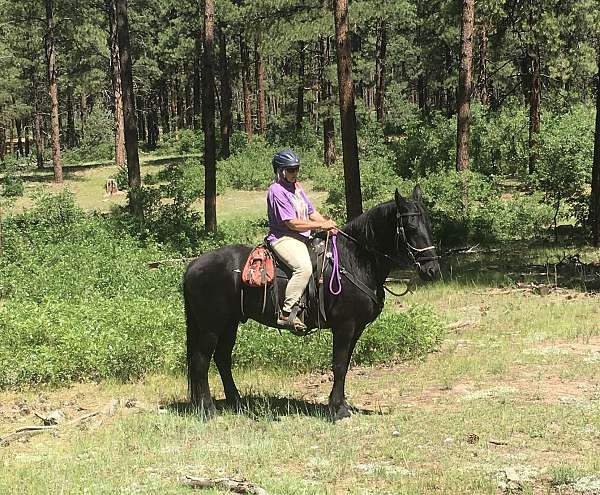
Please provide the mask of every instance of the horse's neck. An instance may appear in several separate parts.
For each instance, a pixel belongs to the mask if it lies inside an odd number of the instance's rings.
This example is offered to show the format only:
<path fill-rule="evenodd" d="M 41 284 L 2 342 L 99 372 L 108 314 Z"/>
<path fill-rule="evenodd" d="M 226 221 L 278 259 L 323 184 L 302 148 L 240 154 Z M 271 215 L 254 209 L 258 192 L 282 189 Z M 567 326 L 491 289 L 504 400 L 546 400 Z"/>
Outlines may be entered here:
<path fill-rule="evenodd" d="M 391 270 L 391 263 L 383 256 L 367 248 L 363 241 L 359 240 L 360 245 L 349 239 L 343 238 L 343 253 L 340 262 L 348 269 L 354 272 L 358 269 L 360 274 L 354 273 L 372 288 L 384 286 L 383 285 Z M 377 249 L 375 245 L 371 247 Z"/>

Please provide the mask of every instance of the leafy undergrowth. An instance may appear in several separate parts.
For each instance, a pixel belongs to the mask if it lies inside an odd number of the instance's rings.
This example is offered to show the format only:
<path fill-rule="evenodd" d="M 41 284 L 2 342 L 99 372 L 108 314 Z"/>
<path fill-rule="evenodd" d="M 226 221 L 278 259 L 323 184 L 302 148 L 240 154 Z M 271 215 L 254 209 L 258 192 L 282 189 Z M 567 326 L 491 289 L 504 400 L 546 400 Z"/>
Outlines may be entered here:
<path fill-rule="evenodd" d="M 36 207 L 9 219 L 4 225 L 0 277 L 0 389 L 20 388 L 42 384 L 57 385 L 80 381 L 96 381 L 104 379 L 133 380 L 152 372 L 182 372 L 185 362 L 185 326 L 180 285 L 184 264 L 176 261 L 179 254 L 153 240 L 152 234 L 146 233 L 141 241 L 109 217 L 87 215 L 76 207 L 70 194 L 63 194 L 55 197 L 41 196 Z M 359 342 L 354 357 L 356 363 L 378 363 L 421 355 L 436 347 L 442 334 L 442 323 L 430 308 L 419 306 L 402 313 L 387 312 L 369 328 Z M 301 340 L 288 334 L 280 337 L 259 324 L 249 322 L 241 327 L 233 363 L 239 368 L 276 368 L 294 371 L 322 370 L 330 366 L 331 336 L 329 332 Z M 257 227 L 255 223 L 225 225 L 218 236 L 199 236 L 196 247 L 198 253 L 241 238 Z M 175 258 L 175 263 L 161 263 L 158 269 L 149 270 L 149 262 Z"/>

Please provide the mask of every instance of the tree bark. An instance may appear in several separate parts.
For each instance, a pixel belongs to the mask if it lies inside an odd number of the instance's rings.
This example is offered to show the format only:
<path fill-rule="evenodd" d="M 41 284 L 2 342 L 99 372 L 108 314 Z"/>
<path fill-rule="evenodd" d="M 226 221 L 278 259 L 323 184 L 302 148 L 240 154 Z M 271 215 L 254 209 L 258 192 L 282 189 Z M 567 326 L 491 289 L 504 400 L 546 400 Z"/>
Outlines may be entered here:
<path fill-rule="evenodd" d="M 108 0 L 106 5 L 108 13 L 110 33 L 109 34 L 109 45 L 114 104 L 113 113 L 115 126 L 114 129 L 115 164 L 119 167 L 123 167 L 125 163 L 125 148 L 124 125 L 120 60 L 119 53 L 115 5 L 113 0 Z"/>
<path fill-rule="evenodd" d="M 160 106 L 161 118 L 162 122 L 163 134 L 170 133 L 169 103 L 169 98 L 168 81 L 164 80 L 161 82 L 160 93 Z"/>
<path fill-rule="evenodd" d="M 60 133 L 57 80 L 56 71 L 56 49 L 54 39 L 53 0 L 45 0 L 46 20 L 46 41 L 45 45 L 48 77 L 49 91 L 51 111 L 52 156 L 54 172 L 54 183 L 63 183 L 63 176 L 61 159 L 60 140 Z"/>
<path fill-rule="evenodd" d="M 300 130 L 302 127 L 302 122 L 304 114 L 304 97 L 305 75 L 305 50 L 302 42 L 300 42 L 299 51 L 298 83 L 297 92 L 296 119 L 295 125 L 297 130 Z"/>
<path fill-rule="evenodd" d="M 329 37 L 325 36 L 320 36 L 320 91 L 321 107 L 324 108 L 323 125 L 323 139 L 324 163 L 328 167 L 335 163 L 336 157 L 334 120 L 332 114 L 331 107 L 332 87 L 326 76 L 326 70 L 329 64 L 330 57 L 329 42 Z"/>
<path fill-rule="evenodd" d="M 74 93 L 72 85 L 69 84 L 66 91 L 67 95 L 67 145 L 70 149 L 76 147 L 77 143 L 75 125 Z"/>
<path fill-rule="evenodd" d="M 22 138 L 23 131 L 22 126 L 22 120 L 20 119 L 15 119 L 15 125 L 17 136 L 17 152 L 19 157 L 23 157 L 24 155 L 23 145 Z"/>
<path fill-rule="evenodd" d="M 384 100 L 385 96 L 385 75 L 386 61 L 387 39 L 387 31 L 384 19 L 381 19 L 376 44 L 376 86 L 375 103 L 377 119 L 378 122 L 383 123 L 385 118 Z"/>
<path fill-rule="evenodd" d="M 489 103 L 489 98 L 488 75 L 487 69 L 488 47 L 488 28 L 484 21 L 480 27 L 479 54 L 479 69 L 478 82 L 479 98 L 482 105 L 487 106 Z"/>
<path fill-rule="evenodd" d="M 461 41 L 459 76 L 457 96 L 457 138 L 456 171 L 468 170 L 469 166 L 469 145 L 470 123 L 471 116 L 470 109 L 470 105 L 472 85 L 472 60 L 473 38 L 474 16 L 474 0 L 463 0 L 462 4 Z"/>
<path fill-rule="evenodd" d="M 38 82 L 35 70 L 32 74 L 32 88 L 34 112 L 34 131 L 36 146 L 36 160 L 37 168 L 41 170 L 44 166 L 44 146 L 43 127 L 44 129 L 43 116 L 40 106 Z"/>
<path fill-rule="evenodd" d="M 240 51 L 242 75 L 243 99 L 244 123 L 248 141 L 251 142 L 253 138 L 253 129 L 252 110 L 251 99 L 250 76 L 249 57 L 247 45 L 244 38 L 245 35 L 243 31 L 240 34 Z"/>
<path fill-rule="evenodd" d="M 220 72 L 221 94 L 220 133 L 221 141 L 221 147 L 220 152 L 221 158 L 226 159 L 230 157 L 230 139 L 233 127 L 232 100 L 231 78 L 227 54 L 227 37 L 222 26 L 219 29 L 219 60 Z"/>
<path fill-rule="evenodd" d="M 351 64 L 351 50 L 349 37 L 348 0 L 334 0 L 334 16 L 336 35 L 336 52 L 338 77 L 342 140 L 344 172 L 347 219 L 351 220 L 362 213 L 362 199 L 356 128 L 355 104 Z"/>
<path fill-rule="evenodd" d="M 130 54 L 129 32 L 127 12 L 127 0 L 114 0 L 116 7 L 117 30 L 121 71 L 121 77 L 123 97 L 124 132 L 127 161 L 129 192 L 129 207 L 131 215 L 142 218 L 143 214 L 140 192 L 141 182 L 137 135 L 137 125 L 135 111 L 135 100 L 132 75 L 132 62 Z"/>
<path fill-rule="evenodd" d="M 193 97 L 193 127 L 195 131 L 202 128 L 202 109 L 201 105 L 202 93 L 201 68 L 202 44 L 202 36 L 201 29 L 197 29 L 195 32 L 194 65 Z M 200 18 L 200 11 L 198 11 L 198 15 Z"/>
<path fill-rule="evenodd" d="M 529 56 L 530 83 L 529 100 L 529 174 L 535 173 L 536 164 L 539 157 L 539 153 L 538 149 L 539 145 L 540 119 L 541 93 L 540 68 L 539 45 L 531 48 Z"/>
<path fill-rule="evenodd" d="M 202 96 L 204 141 L 205 189 L 204 207 L 205 217 L 205 228 L 207 232 L 216 232 L 217 228 L 216 209 L 216 153 L 215 120 L 214 67 L 214 0 L 204 0 L 203 66 L 202 77 L 203 89 Z"/>
<path fill-rule="evenodd" d="M 29 129 L 31 124 L 30 120 L 29 116 L 25 122 L 24 133 L 24 138 L 25 156 L 29 156 L 30 152 L 30 148 Z"/>
<path fill-rule="evenodd" d="M 258 128 L 258 134 L 264 135 L 266 128 L 265 95 L 265 86 L 264 82 L 265 68 L 264 61 L 260 49 L 259 42 L 257 39 L 255 47 L 255 74 L 257 89 L 257 106 Z"/>
<path fill-rule="evenodd" d="M 82 138 L 85 134 L 85 129 L 87 117 L 87 96 L 84 91 L 80 96 L 80 135 Z"/>
<path fill-rule="evenodd" d="M 593 243 L 596 247 L 600 245 L 600 38 L 597 42 L 597 64 L 598 70 L 596 92 L 596 112 L 595 123 L 594 150 L 592 170 L 592 187 L 590 211 L 590 218 L 592 227 Z"/>
<path fill-rule="evenodd" d="M 176 108 L 178 128 L 183 130 L 185 127 L 185 117 L 184 94 L 180 78 L 176 77 L 175 81 L 176 103 Z"/>

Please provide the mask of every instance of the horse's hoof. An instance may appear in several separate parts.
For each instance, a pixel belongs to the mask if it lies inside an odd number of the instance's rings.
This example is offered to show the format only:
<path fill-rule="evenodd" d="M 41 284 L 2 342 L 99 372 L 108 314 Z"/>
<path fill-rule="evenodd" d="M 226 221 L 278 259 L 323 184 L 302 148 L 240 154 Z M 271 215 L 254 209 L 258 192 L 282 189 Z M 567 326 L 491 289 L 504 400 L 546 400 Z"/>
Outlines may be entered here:
<path fill-rule="evenodd" d="M 350 409 L 346 406 L 341 406 L 335 412 L 332 417 L 333 421 L 336 422 L 345 419 L 350 418 L 352 415 Z"/>

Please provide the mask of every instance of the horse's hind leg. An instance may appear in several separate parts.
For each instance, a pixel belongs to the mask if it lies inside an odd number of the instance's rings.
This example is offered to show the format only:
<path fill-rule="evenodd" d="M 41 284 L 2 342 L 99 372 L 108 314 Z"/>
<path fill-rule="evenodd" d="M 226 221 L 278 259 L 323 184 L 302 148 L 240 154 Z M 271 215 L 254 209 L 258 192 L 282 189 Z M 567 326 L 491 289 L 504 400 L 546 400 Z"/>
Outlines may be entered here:
<path fill-rule="evenodd" d="M 186 302 L 187 338 L 187 351 L 188 381 L 190 397 L 192 405 L 202 410 L 208 416 L 212 416 L 217 412 L 211 396 L 208 380 L 208 373 L 210 361 L 218 341 L 218 336 L 213 329 L 207 327 L 206 324 L 199 321 L 195 313 Z"/>
<path fill-rule="evenodd" d="M 223 330 L 218 341 L 214 355 L 214 359 L 220 374 L 223 385 L 227 403 L 234 408 L 238 408 L 240 404 L 240 395 L 235 384 L 232 374 L 232 351 L 236 340 L 237 334 L 238 322 L 236 321 Z"/>

